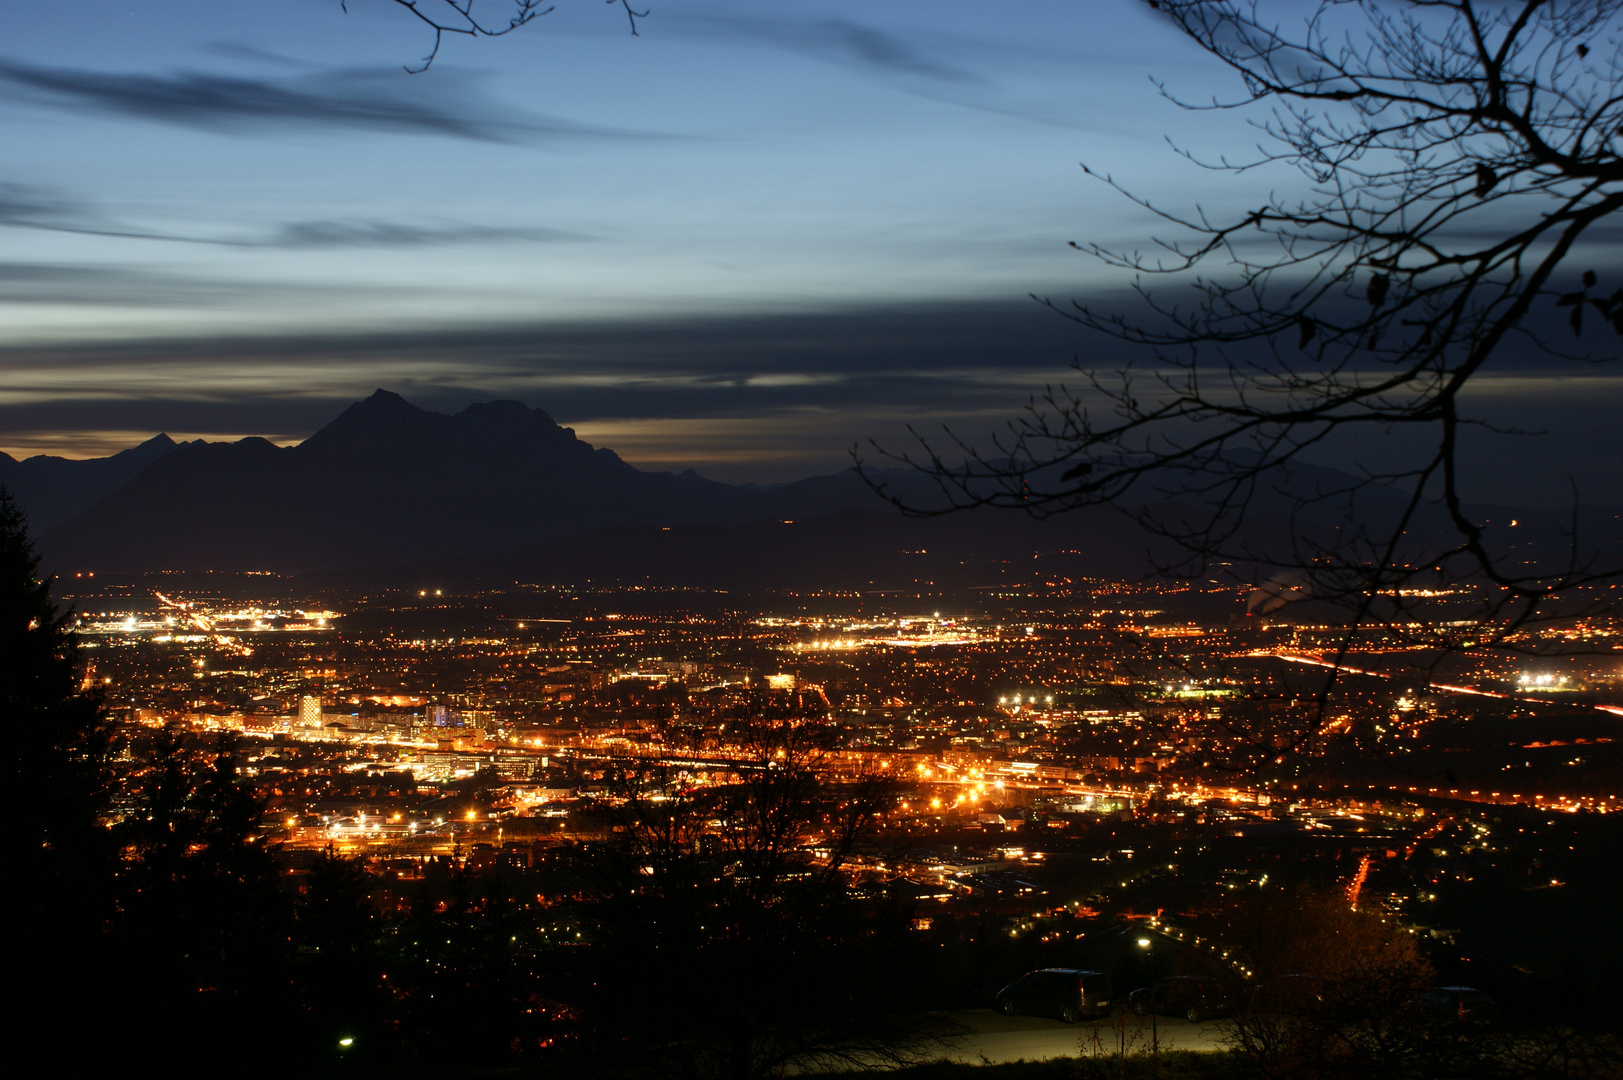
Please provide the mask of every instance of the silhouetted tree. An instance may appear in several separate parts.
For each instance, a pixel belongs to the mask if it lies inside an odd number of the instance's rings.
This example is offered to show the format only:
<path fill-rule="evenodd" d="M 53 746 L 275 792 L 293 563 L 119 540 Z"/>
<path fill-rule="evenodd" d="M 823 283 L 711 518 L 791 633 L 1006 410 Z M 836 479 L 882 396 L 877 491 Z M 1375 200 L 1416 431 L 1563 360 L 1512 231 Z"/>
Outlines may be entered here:
<path fill-rule="evenodd" d="M 352 1042 L 342 1050 L 348 1060 L 388 1059 L 401 1041 L 390 1023 L 396 1011 L 388 983 L 388 960 L 384 945 L 384 922 L 370 896 L 373 880 L 360 861 L 328 851 L 315 858 L 306 877 L 304 891 L 295 908 L 295 937 L 297 953 L 294 963 L 298 1002 L 310 1013 L 312 1049 L 321 1054 L 332 1054 L 346 1037 Z"/>
<path fill-rule="evenodd" d="M 39 575 L 39 561 L 22 515 L 8 491 L 0 487 L 0 726 L 4 732 L 5 787 L 14 811 L 0 843 L 7 877 L 8 921 L 15 934 L 13 984 L 21 989 L 19 1016 L 22 1028 L 46 1039 L 63 1032 L 66 1017 L 97 970 L 103 929 L 111 915 L 113 851 L 102 816 L 107 808 L 106 758 L 110 741 L 108 722 L 95 695 L 82 689 L 77 643 L 68 623 L 72 615 L 51 598 L 52 581 Z"/>
<path fill-rule="evenodd" d="M 238 744 L 229 733 L 210 745 L 175 725 L 157 732 L 148 745 L 134 746 L 132 756 L 145 757 L 136 800 L 115 831 L 124 851 L 116 894 L 119 908 L 107 947 L 105 979 L 124 1006 L 100 1034 L 112 1036 L 110 1050 L 118 1053 L 144 1047 L 190 1069 L 204 1069 L 253 1038 L 269 1022 L 285 1029 L 300 1013 L 293 999 L 289 958 L 293 911 L 259 827 L 264 808 L 242 776 Z M 269 1062 L 250 1062 L 242 1067 L 254 1073 Z"/>
<path fill-rule="evenodd" d="M 1525 647 L 1525 631 L 1576 606 L 1556 603 L 1619 573 L 1615 552 L 1598 561 L 1570 530 L 1534 561 L 1465 503 L 1461 433 L 1475 421 L 1463 396 L 1511 348 L 1566 355 L 1547 327 L 1564 316 L 1571 330 L 1623 335 L 1623 294 L 1614 265 L 1578 274 L 1572 267 L 1623 204 L 1623 6 L 1615 0 L 1417 0 L 1263 4 L 1218 0 L 1145 0 L 1161 19 L 1238 76 L 1238 100 L 1182 107 L 1213 110 L 1270 105 L 1257 152 L 1203 164 L 1232 175 L 1281 164 L 1301 174 L 1300 194 L 1270 195 L 1231 217 L 1143 205 L 1182 237 L 1156 238 L 1149 253 L 1072 245 L 1131 276 L 1143 307 L 1136 313 L 1043 301 L 1088 330 L 1143 349 L 1149 361 L 1108 370 L 1079 358 L 1077 387 L 1052 387 L 986 451 L 958 438 L 903 457 L 935 479 L 951 508 L 992 505 L 1045 515 L 1106 503 L 1125 509 L 1180 552 L 1164 569 L 1194 575 L 1228 562 L 1256 580 L 1269 603 L 1308 597 L 1341 607 L 1350 626 L 1343 650 L 1367 628 L 1436 648 Z M 1467 625 L 1415 627 L 1425 597 L 1459 582 L 1480 585 Z M 1383 468 L 1361 465 L 1347 440 L 1396 434 L 1419 447 L 1405 463 Z M 1331 445 L 1354 458 L 1345 483 L 1294 478 L 1304 456 Z"/>
<path fill-rule="evenodd" d="M 95 695 L 82 689 L 77 642 L 69 626 L 72 613 L 59 607 L 51 597 L 51 581 L 39 575 L 39 557 L 28 535 L 25 518 L 8 491 L 0 487 L 0 664 L 0 713 L 5 731 L 6 788 L 22 812 L 5 834 L 7 862 L 22 879 L 40 881 L 68 871 L 105 832 L 98 820 L 106 805 L 105 757 L 109 742 L 109 727 Z"/>
<path fill-rule="evenodd" d="M 894 1066 L 938 1052 L 942 1029 L 920 1015 L 907 976 L 909 950 L 907 913 L 881 897 L 858 895 L 848 878 L 851 858 L 895 800 L 895 786 L 886 775 L 837 780 L 829 771 L 836 733 L 820 718 L 758 715 L 729 722 L 726 736 L 735 747 L 716 782 L 703 784 L 668 766 L 645 768 L 629 760 L 613 780 L 615 834 L 606 852 L 587 869 L 594 891 L 580 912 L 592 940 L 582 970 L 584 1018 L 601 1054 L 619 1058 L 627 1068 L 662 1076 L 751 1078 L 778 1075 L 790 1065 Z"/>
<path fill-rule="evenodd" d="M 1231 1041 L 1259 1076 L 1277 1079 L 1334 1075 L 1401 1075 L 1418 1064 L 1427 1027 L 1422 997 L 1434 975 L 1409 932 L 1377 914 L 1353 910 L 1342 897 L 1302 889 L 1251 889 L 1207 916 L 1198 926 L 1210 949 L 1251 974 L 1235 991 L 1237 1011 Z"/>
<path fill-rule="evenodd" d="M 1620 1063 L 1613 1024 L 1593 1025 L 1575 1008 L 1552 1024 L 1547 1019 L 1456 1017 L 1427 1004 L 1426 992 L 1436 976 L 1413 935 L 1390 918 L 1352 908 L 1339 896 L 1302 889 L 1250 889 L 1213 909 L 1197 925 L 1209 953 L 1251 973 L 1247 980 L 1234 982 L 1236 1014 L 1227 1039 L 1248 1074 L 1267 1080 L 1323 1080 L 1379 1076 L 1399 1080 L 1615 1077 Z"/>
<path fill-rule="evenodd" d="M 394 1016 L 402 1044 L 419 1060 L 486 1067 L 544 1054 L 565 1024 L 565 1011 L 550 994 L 559 982 L 558 958 L 541 933 L 539 912 L 522 901 L 501 874 L 478 877 L 454 868 L 443 894 L 424 892 L 394 932 L 390 982 L 397 999 Z"/>

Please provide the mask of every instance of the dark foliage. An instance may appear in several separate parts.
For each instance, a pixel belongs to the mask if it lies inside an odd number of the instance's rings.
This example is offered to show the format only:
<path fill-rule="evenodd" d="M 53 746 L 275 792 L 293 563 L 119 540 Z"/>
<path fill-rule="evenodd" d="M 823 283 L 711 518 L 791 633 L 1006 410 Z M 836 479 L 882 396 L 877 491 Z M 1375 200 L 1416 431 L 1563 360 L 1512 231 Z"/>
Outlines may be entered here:
<path fill-rule="evenodd" d="M 108 731 L 94 695 L 82 691 L 76 642 L 68 626 L 70 615 L 51 600 L 49 581 L 39 576 L 39 562 L 24 521 L 9 492 L 0 487 L 0 662 L 0 713 L 6 729 L 5 778 L 8 792 L 29 812 L 5 834 L 9 863 L 36 872 L 59 872 L 95 841 L 104 791 L 102 761 L 108 746 Z"/>
<path fill-rule="evenodd" d="M 594 986 L 585 999 L 600 1053 L 622 1053 L 641 1070 L 665 1076 L 754 1078 L 775 1075 L 793 1064 L 894 1066 L 925 1058 L 951 1030 L 918 1014 L 919 988 L 906 974 L 919 968 L 906 910 L 881 896 L 859 896 L 844 871 L 875 820 L 895 803 L 895 783 L 886 775 L 833 784 L 822 766 L 837 747 L 835 732 L 818 717 L 756 714 L 732 722 L 729 736 L 745 749 L 736 756 L 733 782 L 704 788 L 668 769 L 628 764 L 617 779 L 616 839 L 587 872 L 592 888 L 581 915 L 594 936 L 588 963 Z"/>
<path fill-rule="evenodd" d="M 14 966 L 25 988 L 19 1017 L 25 1029 L 56 1031 L 57 1017 L 79 999 L 97 962 L 96 938 L 110 911 L 112 847 L 102 821 L 106 792 L 104 765 L 109 743 L 109 728 L 94 696 L 82 690 L 76 642 L 68 626 L 69 613 L 54 604 L 22 515 L 5 489 L 0 487 L 0 722 L 4 729 L 5 784 L 16 811 L 1 843 L 8 880 L 8 915 L 18 938 Z"/>

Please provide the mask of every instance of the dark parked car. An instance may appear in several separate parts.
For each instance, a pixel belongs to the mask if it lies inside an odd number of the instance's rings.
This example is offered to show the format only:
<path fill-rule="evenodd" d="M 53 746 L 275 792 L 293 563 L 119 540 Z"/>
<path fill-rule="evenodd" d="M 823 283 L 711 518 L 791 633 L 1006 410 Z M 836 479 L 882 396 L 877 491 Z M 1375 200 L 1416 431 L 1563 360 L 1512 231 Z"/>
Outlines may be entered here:
<path fill-rule="evenodd" d="M 1005 1015 L 1028 1014 L 1055 1016 L 1067 1022 L 1109 1016 L 1112 1010 L 1113 990 L 1109 976 L 1098 971 L 1064 968 L 1050 968 L 1031 972 L 998 992 L 994 1007 Z"/>
<path fill-rule="evenodd" d="M 1128 1005 L 1134 1015 L 1143 1016 L 1153 1013 L 1180 1016 L 1197 1023 L 1210 1018 L 1227 1015 L 1230 1009 L 1228 1001 L 1220 983 L 1214 979 L 1195 976 L 1176 976 L 1159 980 L 1150 986 L 1133 991 L 1128 997 Z"/>
<path fill-rule="evenodd" d="M 1474 988 L 1459 986 L 1446 986 L 1429 989 L 1422 997 L 1423 1003 L 1447 1019 L 1473 1023 L 1487 1023 L 1499 1019 L 1499 1007 L 1485 993 Z"/>

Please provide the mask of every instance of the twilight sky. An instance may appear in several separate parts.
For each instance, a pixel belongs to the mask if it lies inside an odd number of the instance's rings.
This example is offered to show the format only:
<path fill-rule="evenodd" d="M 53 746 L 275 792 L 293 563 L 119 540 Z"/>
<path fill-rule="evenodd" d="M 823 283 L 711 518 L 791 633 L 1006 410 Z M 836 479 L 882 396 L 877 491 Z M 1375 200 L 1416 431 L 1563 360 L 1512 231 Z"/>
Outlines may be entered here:
<path fill-rule="evenodd" d="M 408 14 L 384 0 L 233 0 L 6 4 L 0 25 L 0 450 L 100 455 L 164 430 L 177 437 L 300 439 L 379 385 L 433 409 L 516 396 L 644 467 L 694 468 L 721 479 L 775 481 L 842 467 L 852 442 L 872 435 L 896 443 L 905 424 L 991 431 L 1081 351 L 1099 349 L 1026 295 L 1100 296 L 1122 283 L 1065 246 L 1069 239 L 1140 244 L 1153 232 L 1142 213 L 1080 172 L 1082 160 L 1173 206 L 1235 207 L 1291 174 L 1231 181 L 1179 160 L 1166 138 L 1199 152 L 1250 144 L 1242 115 L 1185 114 L 1158 96 L 1151 75 L 1196 98 L 1234 90 L 1215 65 L 1128 0 L 893 3 L 657 1 L 634 39 L 618 6 L 575 0 L 503 40 L 449 40 L 427 74 L 404 73 L 430 42 Z M 1623 400 L 1607 370 L 1540 371 L 1484 384 L 1484 409 L 1514 401 L 1520 418 L 1557 433 L 1503 458 L 1494 483 L 1506 493 L 1547 491 L 1550 471 L 1578 465 L 1594 495 L 1623 502 L 1614 451 L 1596 471 L 1588 447 Z"/>

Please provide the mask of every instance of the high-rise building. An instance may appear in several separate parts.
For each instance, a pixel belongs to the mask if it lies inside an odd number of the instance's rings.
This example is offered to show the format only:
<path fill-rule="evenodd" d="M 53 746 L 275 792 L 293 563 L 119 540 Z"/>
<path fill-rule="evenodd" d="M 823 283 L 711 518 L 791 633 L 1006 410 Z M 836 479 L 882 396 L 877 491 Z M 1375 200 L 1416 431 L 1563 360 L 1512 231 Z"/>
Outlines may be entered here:
<path fill-rule="evenodd" d="M 320 696 L 310 695 L 305 695 L 300 698 L 299 719 L 300 727 L 315 728 L 323 728 L 322 705 Z"/>

